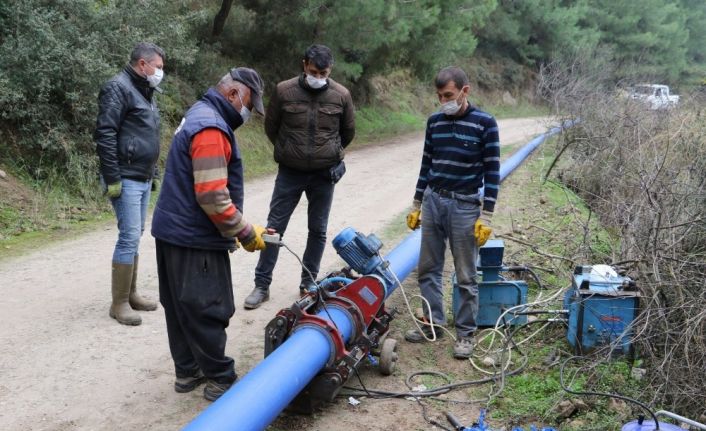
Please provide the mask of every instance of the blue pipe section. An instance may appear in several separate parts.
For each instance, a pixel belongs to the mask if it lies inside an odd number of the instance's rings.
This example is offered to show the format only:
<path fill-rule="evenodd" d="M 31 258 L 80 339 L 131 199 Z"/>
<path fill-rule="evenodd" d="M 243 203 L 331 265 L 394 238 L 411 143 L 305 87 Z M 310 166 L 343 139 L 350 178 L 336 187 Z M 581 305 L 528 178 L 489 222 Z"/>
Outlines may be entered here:
<path fill-rule="evenodd" d="M 288 339 L 216 401 L 183 429 L 189 431 L 216 430 L 263 431 L 328 362 L 332 349 L 328 338 L 321 330 L 311 327 L 301 326 Z M 421 230 L 417 229 L 411 233 L 384 258 L 390 263 L 388 268 L 401 283 L 417 266 L 421 241 Z M 563 127 L 572 126 L 570 122 L 535 138 L 502 163 L 500 173 L 501 182 L 547 138 L 561 131 Z M 322 318 L 331 321 L 339 330 L 345 342 L 349 341 L 353 331 L 354 324 L 346 313 L 337 308 L 329 307 L 328 314 L 323 310 L 316 315 Z M 387 286 L 386 300 L 398 285 L 394 282 L 393 286 Z"/>
<path fill-rule="evenodd" d="M 324 335 L 321 329 L 303 326 L 295 330 L 288 339 L 230 389 L 185 427 L 184 430 L 253 431 L 264 430 L 328 362 L 332 348 L 328 336 Z M 323 310 L 316 315 L 329 321 L 329 316 L 347 343 L 353 333 L 353 323 L 347 314 L 338 308 L 328 307 L 327 312 Z"/>
<path fill-rule="evenodd" d="M 522 147 L 505 160 L 502 162 L 499 173 L 501 182 L 511 173 L 543 142 L 550 137 L 560 132 L 565 128 L 571 127 L 574 123 L 574 121 L 566 121 L 560 126 L 553 127 L 547 132 L 536 137 Z M 481 192 L 482 196 L 484 193 L 484 188 Z"/>
<path fill-rule="evenodd" d="M 410 273 L 416 269 L 419 258 L 419 253 L 421 242 L 421 229 L 417 229 L 411 233 L 383 259 L 389 262 L 388 268 L 397 278 L 400 282 L 406 278 Z M 396 282 L 386 288 L 386 300 L 398 286 Z"/>

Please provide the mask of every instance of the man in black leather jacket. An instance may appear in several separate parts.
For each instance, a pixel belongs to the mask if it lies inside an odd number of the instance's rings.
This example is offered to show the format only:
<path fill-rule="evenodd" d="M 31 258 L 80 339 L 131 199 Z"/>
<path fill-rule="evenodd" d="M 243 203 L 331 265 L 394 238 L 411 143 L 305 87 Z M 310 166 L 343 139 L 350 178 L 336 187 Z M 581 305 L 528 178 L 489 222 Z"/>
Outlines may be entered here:
<path fill-rule="evenodd" d="M 157 167 L 160 145 L 160 117 L 152 94 L 163 77 L 164 51 L 154 43 L 140 42 L 133 48 L 129 64 L 120 72 L 102 86 L 98 100 L 99 109 L 94 136 L 100 161 L 100 171 L 106 194 L 110 199 L 117 218 L 119 233 L 112 260 L 112 302 L 109 315 L 120 323 L 128 325 L 139 325 L 142 319 L 134 310 L 152 311 L 158 307 L 156 302 L 142 297 L 136 293 L 136 284 L 139 241 L 144 228 L 150 192 L 156 189 Z"/>

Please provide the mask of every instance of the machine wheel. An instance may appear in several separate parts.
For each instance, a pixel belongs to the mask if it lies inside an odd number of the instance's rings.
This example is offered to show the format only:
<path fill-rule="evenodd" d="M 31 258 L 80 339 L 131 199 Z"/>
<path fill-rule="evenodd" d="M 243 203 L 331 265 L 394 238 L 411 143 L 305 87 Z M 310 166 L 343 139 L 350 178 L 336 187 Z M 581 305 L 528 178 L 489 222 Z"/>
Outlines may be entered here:
<path fill-rule="evenodd" d="M 381 374 L 386 375 L 390 375 L 394 372 L 398 358 L 397 349 L 397 342 L 395 339 L 386 338 L 383 343 L 380 351 L 379 362 L 379 369 Z"/>

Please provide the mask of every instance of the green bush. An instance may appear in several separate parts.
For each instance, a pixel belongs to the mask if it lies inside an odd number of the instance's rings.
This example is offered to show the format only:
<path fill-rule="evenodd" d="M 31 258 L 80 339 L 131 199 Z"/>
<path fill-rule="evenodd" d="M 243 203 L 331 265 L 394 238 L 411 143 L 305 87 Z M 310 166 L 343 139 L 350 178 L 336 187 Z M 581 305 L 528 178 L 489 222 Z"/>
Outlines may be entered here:
<path fill-rule="evenodd" d="M 135 42 L 150 40 L 162 46 L 167 53 L 166 72 L 191 64 L 196 47 L 195 41 L 189 35 L 188 20 L 199 17 L 199 13 L 189 13 L 182 3 L 162 0 L 147 0 L 142 2 L 73 0 L 55 1 L 29 0 L 28 1 L 3 3 L 0 10 L 0 138 L 8 144 L 0 147 L 0 159 L 11 160 L 13 165 L 28 168 L 27 173 L 35 178 L 44 179 L 53 168 L 79 169 L 67 175 L 78 175 L 86 166 L 85 162 L 75 163 L 75 158 L 94 153 L 91 135 L 95 120 L 97 94 L 102 83 L 125 66 Z"/>
<path fill-rule="evenodd" d="M 134 43 L 145 40 L 159 44 L 167 52 L 165 91 L 159 98 L 167 130 L 179 121 L 184 109 L 229 68 L 244 64 L 261 70 L 270 91 L 275 83 L 300 72 L 302 51 L 313 42 L 329 44 L 336 56 L 335 78 L 351 88 L 357 103 L 373 101 L 378 91 L 372 78 L 401 69 L 411 71 L 416 79 L 429 82 L 438 68 L 450 64 L 468 65 L 485 91 L 517 90 L 530 84 L 526 71 L 579 46 L 605 46 L 624 73 L 649 73 L 674 80 L 685 73 L 702 74 L 705 59 L 701 48 L 706 38 L 706 6 L 698 0 L 651 0 L 644 2 L 589 0 L 578 2 L 484 0 L 473 2 L 461 0 L 371 1 L 255 0 L 235 2 L 220 35 L 212 35 L 213 20 L 220 3 L 197 0 L 143 0 L 137 3 L 124 0 L 28 0 L 0 3 L 0 145 L 0 160 L 36 179 L 43 179 L 56 168 L 69 177 L 80 173 L 69 170 L 82 164 L 68 163 L 72 157 L 94 157 L 91 135 L 96 115 L 96 97 L 101 84 L 125 65 Z M 477 47 L 490 61 L 469 63 Z"/>

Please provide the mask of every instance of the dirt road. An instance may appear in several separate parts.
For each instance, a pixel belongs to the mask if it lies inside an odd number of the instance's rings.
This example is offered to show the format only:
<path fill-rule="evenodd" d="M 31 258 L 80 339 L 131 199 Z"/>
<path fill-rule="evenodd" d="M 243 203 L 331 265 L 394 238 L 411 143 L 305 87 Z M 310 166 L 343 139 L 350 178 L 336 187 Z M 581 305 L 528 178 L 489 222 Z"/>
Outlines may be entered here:
<path fill-rule="evenodd" d="M 174 430 L 187 423 L 208 405 L 198 390 L 188 394 L 176 394 L 173 389 L 173 365 L 169 354 L 163 311 L 142 313 L 143 325 L 136 327 L 123 326 L 108 317 L 110 294 L 110 261 L 117 232 L 114 226 L 51 245 L 28 255 L 0 261 L 0 430 L 105 430 L 128 429 Z M 351 226 L 364 233 L 375 232 L 394 219 L 404 224 L 403 214 L 411 202 L 421 156 L 422 134 L 418 132 L 347 154 L 348 172 L 337 187 L 328 230 L 329 241 L 345 227 Z M 242 376 L 262 358 L 263 328 L 279 309 L 289 306 L 298 296 L 299 267 L 295 258 L 285 251 L 281 252 L 271 288 L 271 300 L 257 310 L 246 311 L 240 306 L 251 288 L 257 255 L 240 250 L 231 256 L 237 310 L 228 329 L 227 354 L 235 358 L 237 373 Z M 245 215 L 253 222 L 265 223 L 274 177 L 268 176 L 246 184 Z M 546 119 L 500 120 L 501 139 L 504 146 L 524 141 L 546 129 Z M 139 276 L 142 292 L 157 298 L 157 283 L 153 238 L 146 232 L 141 243 Z M 304 199 L 295 212 L 284 240 L 292 249 L 301 255 L 306 239 L 306 203 Z M 347 425 L 336 428 L 335 412 L 331 411 L 315 419 L 309 429 L 354 429 Z M 342 266 L 332 247 L 328 247 L 322 262 L 322 272 Z"/>

